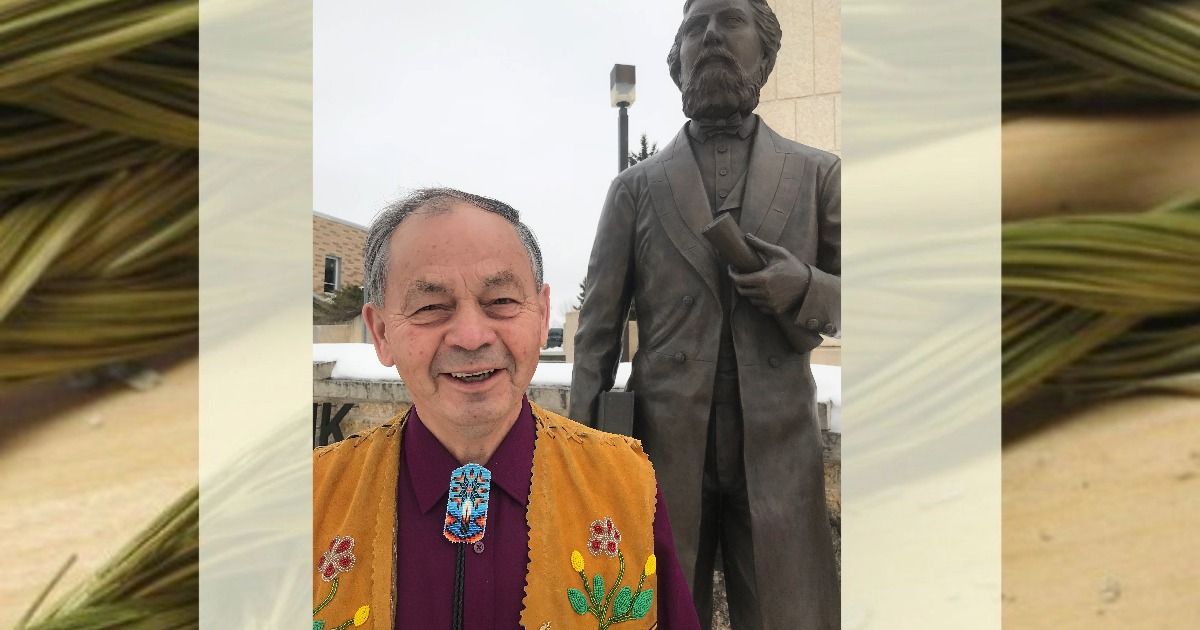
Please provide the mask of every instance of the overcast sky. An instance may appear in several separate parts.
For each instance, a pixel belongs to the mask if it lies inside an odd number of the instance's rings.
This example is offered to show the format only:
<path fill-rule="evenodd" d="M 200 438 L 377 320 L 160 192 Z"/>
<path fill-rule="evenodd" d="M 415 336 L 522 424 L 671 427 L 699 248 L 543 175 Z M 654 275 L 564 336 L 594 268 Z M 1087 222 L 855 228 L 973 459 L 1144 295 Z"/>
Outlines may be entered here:
<path fill-rule="evenodd" d="M 634 64 L 637 69 L 637 100 L 630 110 L 630 146 L 635 149 L 641 132 L 661 146 L 672 139 L 683 123 L 679 92 L 669 77 L 665 60 L 681 15 L 682 1 L 611 0 L 604 3 L 528 0 L 518 3 L 472 0 L 453 2 L 334 2 L 315 3 L 314 119 L 314 210 L 366 225 L 385 203 L 418 186 L 444 185 L 497 198 L 517 208 L 541 242 L 551 294 L 552 324 L 558 326 L 579 291 L 604 197 L 617 168 L 617 111 L 609 103 L 609 73 L 614 63 Z"/>

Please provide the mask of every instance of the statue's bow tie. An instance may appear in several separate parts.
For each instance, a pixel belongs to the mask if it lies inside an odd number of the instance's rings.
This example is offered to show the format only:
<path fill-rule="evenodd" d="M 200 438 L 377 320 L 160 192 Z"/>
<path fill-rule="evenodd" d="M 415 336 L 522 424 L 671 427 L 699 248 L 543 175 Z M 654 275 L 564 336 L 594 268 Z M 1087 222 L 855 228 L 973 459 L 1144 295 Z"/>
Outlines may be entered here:
<path fill-rule="evenodd" d="M 712 121 L 697 121 L 698 133 L 702 141 L 707 141 L 712 138 L 717 136 L 726 135 L 732 136 L 736 135 L 742 126 L 743 120 L 742 115 L 736 114 L 724 120 Z"/>

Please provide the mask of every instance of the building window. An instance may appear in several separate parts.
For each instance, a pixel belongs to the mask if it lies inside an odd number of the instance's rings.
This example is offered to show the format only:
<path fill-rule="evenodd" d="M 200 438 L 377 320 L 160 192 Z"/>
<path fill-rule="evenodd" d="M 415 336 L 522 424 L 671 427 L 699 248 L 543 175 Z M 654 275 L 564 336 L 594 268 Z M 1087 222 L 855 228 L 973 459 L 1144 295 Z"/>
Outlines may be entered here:
<path fill-rule="evenodd" d="M 340 287 L 341 275 L 340 270 L 341 262 L 338 257 L 326 255 L 325 258 L 324 281 L 324 292 L 331 293 L 338 291 Z"/>

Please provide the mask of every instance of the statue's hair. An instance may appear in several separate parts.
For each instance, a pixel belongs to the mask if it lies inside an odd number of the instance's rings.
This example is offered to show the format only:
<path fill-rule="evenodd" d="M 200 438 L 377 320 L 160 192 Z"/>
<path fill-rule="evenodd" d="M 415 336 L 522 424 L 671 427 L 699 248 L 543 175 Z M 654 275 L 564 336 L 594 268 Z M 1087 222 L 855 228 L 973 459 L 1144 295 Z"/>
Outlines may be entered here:
<path fill-rule="evenodd" d="M 778 52 L 781 46 L 782 30 L 774 12 L 765 0 L 748 0 L 752 11 L 754 24 L 763 50 L 764 57 L 759 76 L 753 77 L 760 89 L 766 82 L 775 64 Z M 680 50 L 684 24 L 681 22 L 667 57 L 670 75 L 676 85 L 682 89 Z M 686 0 L 682 9 L 685 14 L 695 0 Z"/>
<path fill-rule="evenodd" d="M 423 188 L 414 191 L 402 198 L 385 206 L 372 221 L 364 250 L 364 295 L 367 300 L 378 307 L 383 307 L 389 261 L 389 245 L 392 234 L 403 221 L 415 213 L 436 214 L 448 212 L 455 202 L 464 202 L 480 209 L 500 216 L 512 225 L 530 260 L 536 287 L 539 291 L 543 284 L 543 263 L 540 248 L 533 233 L 520 219 L 518 211 L 506 204 L 497 200 L 449 188 Z"/>

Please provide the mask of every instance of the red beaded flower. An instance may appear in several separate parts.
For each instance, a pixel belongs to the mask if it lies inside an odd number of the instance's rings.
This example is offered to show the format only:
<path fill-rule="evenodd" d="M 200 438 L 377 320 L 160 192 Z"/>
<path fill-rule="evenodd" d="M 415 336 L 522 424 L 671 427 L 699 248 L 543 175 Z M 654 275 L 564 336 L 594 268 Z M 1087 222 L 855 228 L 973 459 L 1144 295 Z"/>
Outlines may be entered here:
<path fill-rule="evenodd" d="M 606 517 L 591 522 L 589 533 L 588 549 L 593 556 L 602 554 L 612 557 L 616 557 L 621 539 L 621 533 L 614 525 L 611 518 Z"/>
<path fill-rule="evenodd" d="M 350 571 L 354 566 L 356 560 L 353 553 L 354 539 L 349 536 L 337 536 L 331 543 L 328 550 L 324 553 L 318 566 L 318 571 L 322 579 L 328 583 L 342 573 Z"/>

